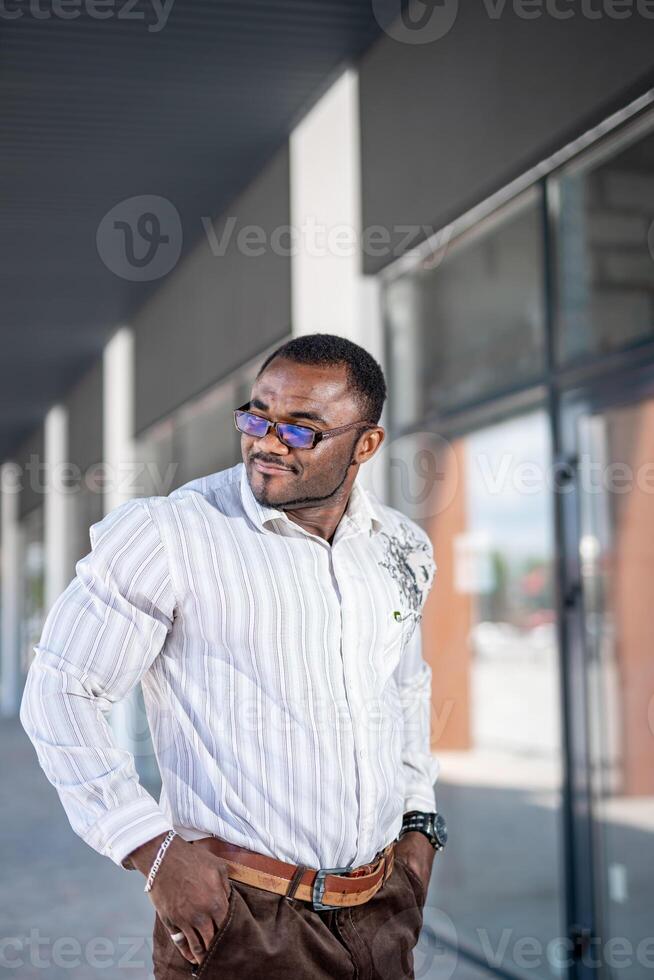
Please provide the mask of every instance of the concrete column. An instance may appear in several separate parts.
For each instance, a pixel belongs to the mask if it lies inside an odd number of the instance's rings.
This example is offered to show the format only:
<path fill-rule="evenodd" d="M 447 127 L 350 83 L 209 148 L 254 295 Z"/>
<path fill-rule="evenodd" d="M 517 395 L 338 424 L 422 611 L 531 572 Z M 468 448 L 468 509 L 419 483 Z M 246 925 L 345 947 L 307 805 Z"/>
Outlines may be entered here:
<path fill-rule="evenodd" d="M 134 341 L 132 329 L 123 326 L 113 336 L 105 347 L 103 358 L 103 449 L 106 480 L 104 499 L 104 512 L 108 513 L 133 496 L 134 430 Z"/>
<path fill-rule="evenodd" d="M 344 336 L 364 347 L 385 367 L 384 339 L 378 278 L 362 275 L 361 255 L 364 239 L 361 226 L 361 185 L 358 74 L 351 68 L 343 73 L 293 131 L 290 139 L 291 221 L 295 236 L 292 258 L 292 328 L 295 335 L 317 332 L 333 333 Z M 374 462 L 361 470 L 362 483 L 371 484 L 380 497 L 386 497 L 385 470 Z"/>
<path fill-rule="evenodd" d="M 45 418 L 45 439 L 46 491 L 44 502 L 45 595 L 46 613 L 68 584 L 72 576 L 70 558 L 70 529 L 69 511 L 71 500 L 65 485 L 65 469 L 68 464 L 68 412 L 64 406 L 58 405 L 50 409 Z"/>
<path fill-rule="evenodd" d="M 105 476 L 104 513 L 108 513 L 131 498 L 133 482 L 132 477 L 134 457 L 134 341 L 132 329 L 123 326 L 114 334 L 105 347 L 103 357 L 103 449 Z M 116 738 L 122 747 L 136 755 L 143 751 L 143 740 L 139 736 L 145 723 L 139 685 L 124 700 L 113 707 L 109 717 Z"/>
<path fill-rule="evenodd" d="M 0 711 L 5 718 L 15 716 L 18 712 L 22 686 L 20 659 L 20 627 L 21 605 L 21 538 L 19 518 L 20 486 L 20 467 L 12 462 L 5 462 L 0 468 L 1 513 L 0 517 L 1 549 L 1 589 L 0 678 L 1 684 Z"/>

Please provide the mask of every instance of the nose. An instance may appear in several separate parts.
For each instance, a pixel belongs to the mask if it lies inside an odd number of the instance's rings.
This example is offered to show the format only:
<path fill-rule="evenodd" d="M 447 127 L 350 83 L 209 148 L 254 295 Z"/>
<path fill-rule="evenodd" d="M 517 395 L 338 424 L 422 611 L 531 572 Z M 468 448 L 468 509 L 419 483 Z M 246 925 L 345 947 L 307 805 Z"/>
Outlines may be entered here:
<path fill-rule="evenodd" d="M 271 427 L 268 433 L 264 436 L 257 440 L 257 449 L 262 452 L 277 453 L 283 455 L 288 455 L 289 449 L 278 437 L 275 429 Z"/>

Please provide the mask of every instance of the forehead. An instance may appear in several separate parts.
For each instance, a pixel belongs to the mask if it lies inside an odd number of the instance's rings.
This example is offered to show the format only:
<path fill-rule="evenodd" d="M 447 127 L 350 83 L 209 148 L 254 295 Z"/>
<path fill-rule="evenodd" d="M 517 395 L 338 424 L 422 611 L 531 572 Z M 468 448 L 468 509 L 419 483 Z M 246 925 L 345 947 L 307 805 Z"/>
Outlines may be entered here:
<path fill-rule="evenodd" d="M 314 365 L 300 364 L 277 357 L 253 384 L 252 399 L 257 398 L 272 408 L 297 413 L 303 410 L 320 415 L 326 419 L 335 419 L 345 409 L 353 409 L 356 403 L 348 381 L 346 364 Z"/>

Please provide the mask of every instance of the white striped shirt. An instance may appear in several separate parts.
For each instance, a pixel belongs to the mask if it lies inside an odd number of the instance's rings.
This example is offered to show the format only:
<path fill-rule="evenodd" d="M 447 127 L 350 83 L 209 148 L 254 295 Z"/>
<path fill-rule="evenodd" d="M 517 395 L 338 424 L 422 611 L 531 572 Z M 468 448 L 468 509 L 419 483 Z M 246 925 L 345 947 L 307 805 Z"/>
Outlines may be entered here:
<path fill-rule="evenodd" d="M 27 678 L 20 715 L 44 771 L 57 790 L 73 829 L 91 846 L 120 865 L 133 849 L 172 827 L 186 840 L 214 835 L 281 860 L 320 868 L 366 863 L 399 833 L 404 810 L 435 810 L 434 785 L 440 766 L 430 751 L 430 668 L 422 658 L 419 618 L 436 570 L 430 540 L 419 526 L 355 483 L 331 544 L 301 527 L 280 510 L 260 505 L 253 496 L 243 463 L 189 483 L 168 495 L 137 498 L 119 506 L 90 528 L 91 552 L 76 564 L 76 576 L 50 609 Z M 118 747 L 104 715 L 140 681 L 162 783 L 159 803 L 140 784 L 131 753 Z"/>

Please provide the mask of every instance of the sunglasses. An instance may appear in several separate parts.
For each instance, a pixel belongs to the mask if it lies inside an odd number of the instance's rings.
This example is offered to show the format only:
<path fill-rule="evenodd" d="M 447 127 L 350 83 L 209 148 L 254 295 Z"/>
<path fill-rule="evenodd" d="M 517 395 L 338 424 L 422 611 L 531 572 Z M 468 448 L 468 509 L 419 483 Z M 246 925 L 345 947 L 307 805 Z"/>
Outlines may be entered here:
<path fill-rule="evenodd" d="M 324 439 L 333 436 L 357 426 L 375 424 L 368 420 L 362 420 L 335 428 L 324 430 L 315 430 L 311 427 L 287 422 L 275 422 L 248 411 L 249 402 L 234 411 L 234 422 L 237 430 L 242 433 L 255 438 L 264 438 L 273 428 L 279 441 L 290 448 L 311 449 Z"/>

